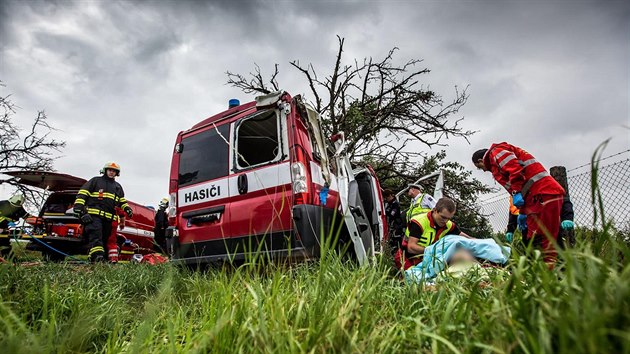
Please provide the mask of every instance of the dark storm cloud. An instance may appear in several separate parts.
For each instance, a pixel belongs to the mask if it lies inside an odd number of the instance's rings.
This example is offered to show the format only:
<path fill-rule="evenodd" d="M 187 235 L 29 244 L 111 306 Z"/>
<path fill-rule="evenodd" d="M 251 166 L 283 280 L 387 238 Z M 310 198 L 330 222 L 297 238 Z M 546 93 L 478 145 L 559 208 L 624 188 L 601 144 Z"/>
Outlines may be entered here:
<path fill-rule="evenodd" d="M 301 75 L 288 64 L 291 60 L 312 64 L 322 73 L 327 73 L 334 62 L 338 34 L 346 38 L 345 57 L 348 63 L 366 56 L 383 57 L 392 46 L 401 47 L 394 60 L 400 63 L 412 58 L 424 59 L 422 65 L 432 70 L 419 82 L 441 93 L 447 101 L 452 95 L 454 85 L 469 86 L 470 100 L 461 112 L 467 129 L 480 130 L 467 145 L 463 140 L 450 140 L 449 158 L 468 165 L 470 151 L 496 141 L 509 140 L 530 150 L 547 164 L 583 164 L 599 141 L 617 133 L 610 148 L 613 153 L 628 145 L 628 134 L 619 133 L 619 126 L 628 124 L 628 64 L 630 60 L 630 11 L 627 2 L 522 1 L 518 2 L 489 1 L 433 2 L 392 1 L 388 2 L 332 1 L 139 1 L 16 2 L 0 1 L 0 78 L 9 86 L 2 93 L 10 93 L 23 109 L 18 116 L 26 122 L 39 109 L 45 108 L 53 125 L 61 129 L 59 138 L 69 141 L 63 157 L 56 166 L 59 170 L 87 177 L 95 173 L 104 161 L 115 160 L 123 166 L 122 182 L 131 198 L 146 203 L 156 203 L 167 191 L 171 151 L 176 134 L 208 116 L 224 109 L 228 98 L 252 99 L 225 84 L 225 71 L 249 73 L 257 62 L 267 74 L 279 62 L 281 86 L 293 93 L 309 93 Z"/>

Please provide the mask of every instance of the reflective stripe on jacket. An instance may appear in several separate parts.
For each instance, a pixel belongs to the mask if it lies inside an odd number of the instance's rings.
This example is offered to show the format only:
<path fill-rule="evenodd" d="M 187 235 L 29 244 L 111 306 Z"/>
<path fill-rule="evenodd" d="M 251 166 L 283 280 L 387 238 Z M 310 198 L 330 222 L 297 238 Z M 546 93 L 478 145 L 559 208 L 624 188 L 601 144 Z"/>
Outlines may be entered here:
<path fill-rule="evenodd" d="M 111 220 L 116 219 L 116 206 L 124 210 L 128 205 L 124 195 L 123 187 L 113 179 L 103 176 L 98 176 L 91 179 L 82 186 L 78 193 L 75 201 L 75 205 L 82 205 L 87 213 L 105 218 Z"/>
<path fill-rule="evenodd" d="M 493 144 L 486 153 L 483 160 L 487 169 L 492 172 L 494 179 L 506 189 L 511 194 L 522 193 L 524 197 L 531 191 L 537 194 L 564 194 L 564 190 L 553 178 L 540 162 L 539 162 L 530 154 L 526 151 L 522 149 L 504 142 L 496 144 Z"/>
<path fill-rule="evenodd" d="M 423 193 L 418 195 L 418 196 L 409 207 L 409 209 L 407 209 L 407 217 L 406 221 L 409 222 L 414 216 L 430 212 L 430 210 L 434 208 L 427 205 L 422 204 L 423 201 L 427 194 Z"/>
<path fill-rule="evenodd" d="M 418 244 L 421 246 L 426 247 L 434 243 L 442 237 L 446 235 L 455 228 L 455 224 L 449 220 L 446 224 L 444 228 L 441 228 L 436 225 L 430 216 L 430 212 L 414 216 L 409 223 L 414 223 L 420 226 L 422 230 L 422 234 L 419 238 Z"/>

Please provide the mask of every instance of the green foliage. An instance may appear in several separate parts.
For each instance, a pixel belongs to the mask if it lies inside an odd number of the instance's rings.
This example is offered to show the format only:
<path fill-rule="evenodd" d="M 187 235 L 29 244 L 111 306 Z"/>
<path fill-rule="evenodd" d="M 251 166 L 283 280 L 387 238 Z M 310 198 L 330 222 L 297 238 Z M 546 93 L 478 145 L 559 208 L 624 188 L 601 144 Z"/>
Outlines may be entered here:
<path fill-rule="evenodd" d="M 363 161 L 373 165 L 383 188 L 389 188 L 395 191 L 401 190 L 420 177 L 430 174 L 439 170 L 444 170 L 445 186 L 444 195 L 454 199 L 457 203 L 457 212 L 454 220 L 462 230 L 472 236 L 487 237 L 493 234 L 492 228 L 488 221 L 480 212 L 478 204 L 478 198 L 480 194 L 487 193 L 492 190 L 480 181 L 472 177 L 472 171 L 457 162 L 444 161 L 446 157 L 446 151 L 441 151 L 433 155 L 425 157 L 422 162 L 414 163 L 407 161 L 408 171 L 399 173 L 390 169 L 379 169 L 380 161 L 368 160 Z M 435 179 L 431 179 L 421 183 L 426 192 L 432 193 L 435 185 Z M 401 198 L 401 206 L 408 207 L 408 200 Z"/>

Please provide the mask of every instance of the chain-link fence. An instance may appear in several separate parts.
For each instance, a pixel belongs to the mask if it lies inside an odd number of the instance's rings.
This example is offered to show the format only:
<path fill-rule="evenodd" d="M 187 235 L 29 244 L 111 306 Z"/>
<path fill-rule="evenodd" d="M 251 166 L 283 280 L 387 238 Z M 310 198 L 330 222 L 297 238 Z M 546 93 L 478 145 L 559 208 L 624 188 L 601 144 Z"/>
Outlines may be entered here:
<path fill-rule="evenodd" d="M 598 174 L 598 185 L 601 193 L 606 219 L 611 221 L 618 228 L 624 230 L 630 230 L 630 150 L 626 150 L 600 160 Z M 593 226 L 593 213 L 591 177 L 591 164 L 589 163 L 566 171 L 570 198 L 574 207 L 575 223 L 580 226 Z M 503 190 L 480 201 L 481 211 L 487 218 L 495 231 L 500 232 L 506 229 L 508 220 L 509 200 L 509 195 Z"/>

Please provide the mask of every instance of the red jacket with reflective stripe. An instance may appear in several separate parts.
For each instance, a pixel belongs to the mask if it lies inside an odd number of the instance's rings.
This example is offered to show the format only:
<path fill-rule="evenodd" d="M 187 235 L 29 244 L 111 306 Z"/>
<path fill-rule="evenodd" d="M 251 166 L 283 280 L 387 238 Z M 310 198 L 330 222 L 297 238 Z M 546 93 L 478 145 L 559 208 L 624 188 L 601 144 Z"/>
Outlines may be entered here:
<path fill-rule="evenodd" d="M 537 161 L 533 156 L 526 151 L 518 147 L 502 142 L 503 143 L 493 144 L 486 153 L 483 160 L 487 169 L 492 172 L 494 179 L 499 183 L 511 194 L 522 192 L 524 196 L 531 192 L 535 194 L 565 194 L 564 190 L 547 171 L 542 164 Z"/>

